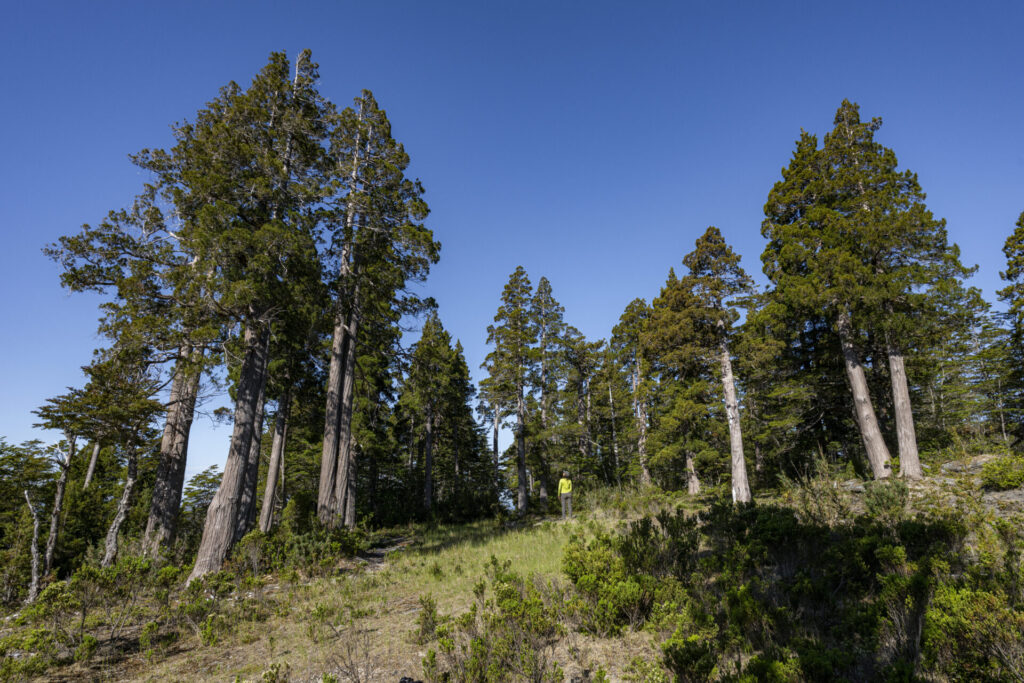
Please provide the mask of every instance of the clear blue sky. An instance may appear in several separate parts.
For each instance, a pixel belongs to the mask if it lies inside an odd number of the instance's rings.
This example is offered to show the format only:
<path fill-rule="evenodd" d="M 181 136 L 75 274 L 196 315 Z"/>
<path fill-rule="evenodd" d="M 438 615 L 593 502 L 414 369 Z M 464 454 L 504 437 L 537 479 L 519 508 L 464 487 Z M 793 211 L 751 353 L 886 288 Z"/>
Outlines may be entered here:
<path fill-rule="evenodd" d="M 1024 205 L 1024 2 L 1000 2 L 553 2 L 95 2 L 5 3 L 0 31 L 0 129 L 3 141 L 0 163 L 0 320 L 0 435 L 15 443 L 36 437 L 52 442 L 58 435 L 33 430 L 31 409 L 82 380 L 81 371 L 95 345 L 96 297 L 62 292 L 56 267 L 41 254 L 42 246 L 128 203 L 145 178 L 126 160 L 137 149 L 170 145 L 169 124 L 189 118 L 230 79 L 246 84 L 272 50 L 311 49 L 322 70 L 321 92 L 344 106 L 363 88 L 372 88 L 413 160 L 412 173 L 422 179 L 432 211 L 429 223 L 444 246 L 425 291 L 438 299 L 443 324 L 463 342 L 474 373 L 486 353 L 485 332 L 508 274 L 521 263 L 535 282 L 546 274 L 570 321 L 591 338 L 605 337 L 630 299 L 651 298 L 707 225 L 715 224 L 742 255 L 747 270 L 760 275 L 762 205 L 802 128 L 822 135 L 843 97 L 860 103 L 863 117 L 883 116 L 879 140 L 896 151 L 902 165 L 917 172 L 933 213 L 944 218 L 967 263 L 981 265 L 974 281 L 992 301 L 1003 259 L 1000 248 Z M 198 420 L 191 448 L 189 473 L 223 462 L 230 430 Z"/>

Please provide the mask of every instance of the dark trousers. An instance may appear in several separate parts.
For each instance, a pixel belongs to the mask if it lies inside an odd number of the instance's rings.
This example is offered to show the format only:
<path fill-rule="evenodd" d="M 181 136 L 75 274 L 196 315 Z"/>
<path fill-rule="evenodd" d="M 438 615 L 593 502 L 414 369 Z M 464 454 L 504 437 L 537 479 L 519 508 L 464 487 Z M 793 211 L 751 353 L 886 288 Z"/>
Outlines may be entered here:
<path fill-rule="evenodd" d="M 572 492 L 568 493 L 563 493 L 559 495 L 562 509 L 562 517 L 563 519 L 572 517 Z"/>

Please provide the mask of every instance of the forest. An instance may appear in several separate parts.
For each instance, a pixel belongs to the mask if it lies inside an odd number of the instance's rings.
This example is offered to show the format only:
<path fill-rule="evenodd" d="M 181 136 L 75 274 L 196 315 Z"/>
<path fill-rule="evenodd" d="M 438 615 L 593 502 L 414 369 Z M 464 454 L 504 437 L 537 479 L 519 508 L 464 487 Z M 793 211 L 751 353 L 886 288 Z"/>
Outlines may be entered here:
<path fill-rule="evenodd" d="M 1024 214 L 1007 227 L 999 302 L 986 301 L 915 175 L 874 138 L 882 118 L 863 118 L 856 102 L 838 102 L 833 128 L 820 135 L 801 130 L 764 202 L 760 287 L 717 227 L 706 227 L 656 292 L 637 292 L 605 339 L 586 339 L 544 275 L 516 267 L 495 299 L 494 319 L 479 324 L 490 350 L 474 384 L 461 343 L 443 326 L 444 311 L 421 291 L 443 248 L 432 229 L 424 184 L 406 174 L 411 159 L 369 89 L 343 109 L 319 91 L 319 68 L 308 49 L 292 59 L 275 52 L 247 86 L 230 82 L 188 120 L 173 125 L 174 146 L 131 155 L 143 179 L 132 202 L 44 247 L 67 291 L 100 293 L 99 340 L 82 382 L 35 408 L 38 425 L 60 436 L 54 445 L 0 441 L 0 588 L 2 677 L 17 681 L 74 665 L 81 676 L 128 676 L 121 669 L 87 669 L 90 662 L 214 644 L 233 628 L 224 597 L 261 591 L 261 575 L 304 582 L 337 575 L 351 558 L 368 557 L 391 540 L 451 529 L 522 529 L 558 518 L 558 478 L 569 472 L 584 521 L 558 535 L 560 583 L 533 581 L 515 559 L 483 558 L 472 611 L 441 616 L 428 596 L 420 600 L 415 648 L 428 652 L 411 676 L 433 680 L 563 680 L 571 658 L 557 649 L 566 632 L 621 639 L 626 632 L 656 634 L 650 660 L 587 670 L 585 680 L 970 680 L 1024 680 L 1024 581 L 1019 510 L 992 513 L 981 496 L 1024 486 Z M 218 391 L 230 396 L 231 445 L 222 464 L 186 480 L 190 430 L 203 397 Z M 969 469 L 981 482 L 960 504 L 933 491 Z M 376 680 L 365 669 L 338 663 L 322 680 Z M 624 511 L 616 529 L 595 523 L 602 504 Z M 513 435 L 508 448 L 498 446 L 503 428 Z"/>

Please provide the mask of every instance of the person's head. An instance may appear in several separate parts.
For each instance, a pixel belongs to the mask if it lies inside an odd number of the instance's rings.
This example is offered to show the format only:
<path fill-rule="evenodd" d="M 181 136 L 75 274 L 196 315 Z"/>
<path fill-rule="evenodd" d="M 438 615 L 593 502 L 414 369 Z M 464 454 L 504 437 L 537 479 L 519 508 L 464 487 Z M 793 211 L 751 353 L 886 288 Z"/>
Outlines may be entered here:
<path fill-rule="evenodd" d="M 564 470 L 563 473 L 563 477 L 569 477 L 569 473 L 568 470 Z"/>

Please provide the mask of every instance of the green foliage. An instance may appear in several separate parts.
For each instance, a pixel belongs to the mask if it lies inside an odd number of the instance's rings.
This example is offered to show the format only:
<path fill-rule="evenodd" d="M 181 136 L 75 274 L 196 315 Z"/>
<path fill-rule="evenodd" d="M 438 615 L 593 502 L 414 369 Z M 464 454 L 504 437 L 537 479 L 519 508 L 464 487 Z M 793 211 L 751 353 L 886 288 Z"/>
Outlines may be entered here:
<path fill-rule="evenodd" d="M 493 556 L 487 570 L 488 581 L 479 583 L 475 591 L 476 600 L 467 612 L 451 619 L 437 630 L 438 648 L 429 650 L 423 661 L 424 677 L 432 683 L 450 680 L 468 680 L 492 683 L 503 681 L 562 681 L 563 675 L 560 666 L 552 658 L 554 647 L 564 630 L 558 619 L 561 610 L 560 595 L 553 587 L 523 577 L 511 570 L 510 562 L 501 563 Z"/>
<path fill-rule="evenodd" d="M 864 503 L 866 507 L 868 516 L 886 526 L 895 527 L 905 516 L 909 499 L 909 488 L 905 482 L 892 478 L 867 482 L 865 488 Z"/>
<path fill-rule="evenodd" d="M 982 469 L 981 474 L 982 485 L 986 490 L 999 491 L 1014 489 L 1024 486 L 1024 457 L 1015 456 L 1000 457 L 985 464 Z"/>
<path fill-rule="evenodd" d="M 415 635 L 415 640 L 418 644 L 423 645 L 434 640 L 438 625 L 442 622 L 437 610 L 437 605 L 432 596 L 426 595 L 419 598 L 420 608 L 416 621 L 418 629 Z"/>

